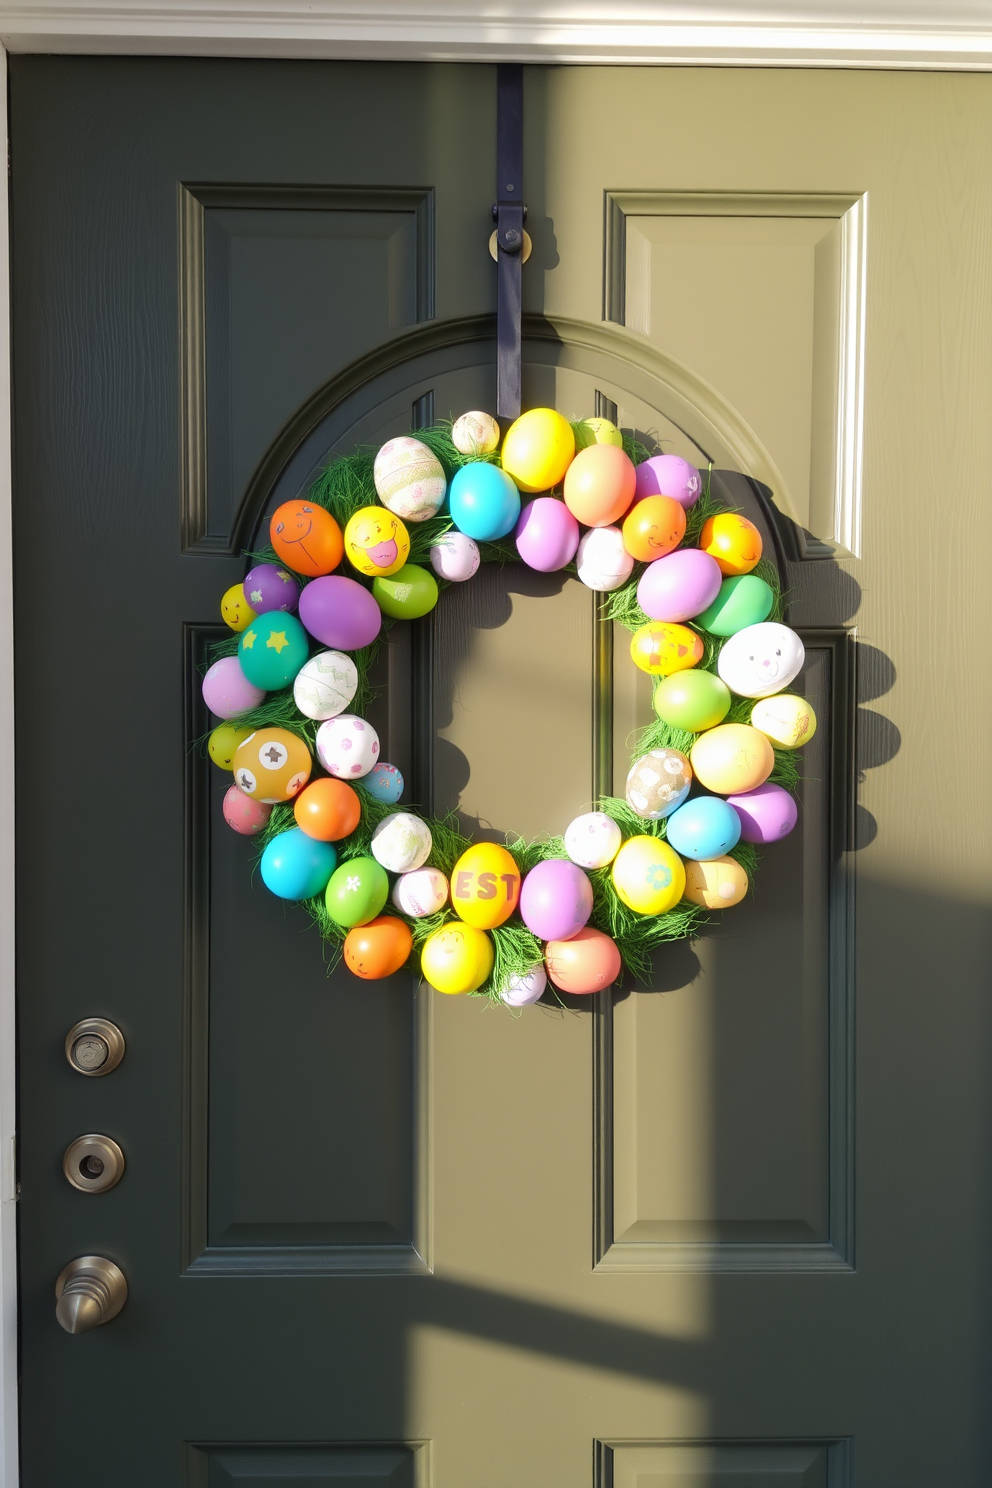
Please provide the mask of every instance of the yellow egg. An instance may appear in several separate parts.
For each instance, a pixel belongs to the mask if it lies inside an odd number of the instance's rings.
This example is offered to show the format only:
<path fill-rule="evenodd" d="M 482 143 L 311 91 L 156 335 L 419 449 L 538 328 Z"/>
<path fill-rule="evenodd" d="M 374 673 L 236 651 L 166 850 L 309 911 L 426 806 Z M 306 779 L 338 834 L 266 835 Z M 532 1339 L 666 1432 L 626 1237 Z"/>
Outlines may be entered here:
<path fill-rule="evenodd" d="M 277 804 L 294 798 L 308 781 L 312 766 L 310 751 L 302 739 L 290 731 L 275 726 L 266 726 L 249 734 L 238 747 L 234 762 L 235 783 L 245 795 L 267 804 Z"/>
<path fill-rule="evenodd" d="M 406 564 L 410 551 L 410 540 L 407 528 L 399 518 L 383 506 L 367 506 L 356 511 L 349 520 L 344 531 L 344 549 L 350 563 L 362 574 L 374 577 L 384 577 L 394 574 Z"/>
<path fill-rule="evenodd" d="M 704 649 L 702 638 L 694 631 L 680 624 L 665 622 L 651 622 L 640 627 L 633 635 L 630 645 L 631 656 L 636 666 L 643 671 L 656 676 L 668 676 L 678 671 L 694 667 L 703 659 Z"/>
<path fill-rule="evenodd" d="M 457 861 L 452 872 L 450 888 L 452 906 L 463 921 L 481 930 L 492 929 L 504 923 L 516 908 L 519 899 L 521 876 L 514 860 L 508 851 L 497 844 L 480 842 L 469 848 Z"/>
<path fill-rule="evenodd" d="M 236 633 L 244 631 L 257 615 L 245 598 L 243 584 L 237 583 L 229 588 L 224 594 L 221 601 L 221 614 L 226 624 Z"/>
<path fill-rule="evenodd" d="M 809 742 L 816 732 L 817 722 L 812 706 L 804 698 L 789 694 L 779 694 L 757 702 L 751 712 L 750 719 L 752 726 L 768 737 L 775 746 L 789 749 L 798 748 Z"/>
<path fill-rule="evenodd" d="M 483 931 L 467 924 L 450 921 L 427 938 L 421 950 L 421 970 L 426 981 L 438 991 L 447 994 L 463 994 L 477 990 L 487 980 L 493 968 L 494 954 L 491 940 Z"/>
<path fill-rule="evenodd" d="M 248 727 L 238 727 L 228 723 L 222 723 L 211 732 L 208 741 L 208 752 L 212 761 L 224 770 L 233 771 L 235 753 L 242 743 L 251 736 L 252 730 Z"/>
<path fill-rule="evenodd" d="M 607 444 L 622 448 L 623 440 L 621 432 L 612 421 L 601 417 L 591 417 L 581 421 L 572 427 L 577 451 L 585 448 L 594 443 Z"/>
<path fill-rule="evenodd" d="M 613 884 L 621 900 L 638 914 L 659 915 L 671 909 L 683 896 L 687 874 L 682 859 L 666 842 L 649 835 L 639 835 L 624 842 L 613 862 L 611 873 Z"/>
<path fill-rule="evenodd" d="M 767 737 L 755 728 L 741 724 L 722 724 L 701 734 L 690 751 L 690 760 L 697 779 L 707 790 L 723 795 L 749 791 L 764 783 L 774 767 L 774 751 Z"/>
<path fill-rule="evenodd" d="M 686 881 L 684 895 L 687 900 L 701 906 L 714 909 L 731 907 L 741 902 L 747 893 L 749 885 L 747 875 L 742 866 L 729 856 L 722 856 L 711 860 L 687 861 L 685 865 Z"/>
<path fill-rule="evenodd" d="M 528 411 L 512 424 L 504 439 L 502 453 L 502 467 L 523 493 L 533 493 L 548 490 L 561 481 L 575 454 L 575 441 L 571 425 L 554 409 L 540 408 Z"/>

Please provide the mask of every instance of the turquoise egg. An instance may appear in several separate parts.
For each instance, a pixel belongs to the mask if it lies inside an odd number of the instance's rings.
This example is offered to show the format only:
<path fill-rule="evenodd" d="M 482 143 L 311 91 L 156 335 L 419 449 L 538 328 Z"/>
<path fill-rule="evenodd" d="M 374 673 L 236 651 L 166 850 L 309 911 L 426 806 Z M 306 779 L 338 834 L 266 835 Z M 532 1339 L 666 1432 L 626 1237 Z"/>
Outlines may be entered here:
<path fill-rule="evenodd" d="M 291 614 L 275 611 L 258 615 L 241 634 L 238 647 L 238 656 L 243 673 L 254 685 L 267 691 L 276 691 L 290 685 L 308 658 L 309 650 L 307 634 L 299 620 Z"/>
<path fill-rule="evenodd" d="M 267 888 L 280 898 L 296 901 L 311 898 L 323 892 L 337 864 L 337 852 L 331 844 L 312 838 L 297 827 L 273 837 L 263 852 L 260 864 L 261 876 Z"/>
<path fill-rule="evenodd" d="M 738 842 L 741 834 L 741 820 L 734 808 L 721 798 L 712 796 L 700 796 L 690 800 L 671 815 L 667 822 L 667 838 L 670 846 L 684 858 L 696 860 L 711 860 L 727 854 Z"/>
<path fill-rule="evenodd" d="M 763 622 L 771 612 L 774 601 L 773 591 L 767 583 L 753 574 L 724 578 L 715 601 L 693 620 L 695 625 L 721 637 L 730 637 L 746 627 Z"/>
<path fill-rule="evenodd" d="M 346 928 L 353 928 L 367 923 L 378 916 L 385 904 L 389 893 L 389 881 L 385 869 L 371 856 L 363 856 L 348 859 L 333 873 L 327 885 L 325 900 L 328 913 L 336 923 Z"/>
<path fill-rule="evenodd" d="M 484 462 L 470 462 L 456 472 L 449 489 L 449 507 L 452 521 L 461 532 L 476 541 L 493 541 L 510 533 L 519 519 L 521 507 L 518 488 L 508 474 L 497 466 Z"/>

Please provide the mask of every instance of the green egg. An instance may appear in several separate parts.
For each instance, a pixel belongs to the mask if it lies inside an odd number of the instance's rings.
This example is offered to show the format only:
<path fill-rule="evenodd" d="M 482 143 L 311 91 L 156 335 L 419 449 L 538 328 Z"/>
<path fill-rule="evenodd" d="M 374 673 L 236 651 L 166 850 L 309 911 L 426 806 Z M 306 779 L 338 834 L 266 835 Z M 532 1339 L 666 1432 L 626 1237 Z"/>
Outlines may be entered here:
<path fill-rule="evenodd" d="M 372 588 L 373 594 L 382 612 L 398 619 L 413 619 L 425 615 L 436 605 L 438 597 L 438 585 L 432 572 L 418 565 L 408 563 L 391 576 L 375 578 Z"/>
<path fill-rule="evenodd" d="M 679 672 L 661 680 L 655 689 L 653 703 L 656 714 L 664 722 L 678 728 L 693 732 L 700 732 L 714 727 L 726 717 L 731 705 L 731 694 L 724 682 L 713 673 L 692 669 Z"/>
<path fill-rule="evenodd" d="M 349 929 L 367 923 L 377 917 L 385 905 L 389 892 L 389 882 L 386 872 L 376 860 L 368 855 L 344 861 L 331 876 L 326 888 L 325 899 L 328 914 L 338 924 Z"/>
<path fill-rule="evenodd" d="M 730 637 L 746 627 L 765 621 L 771 611 L 774 601 L 773 591 L 766 582 L 752 574 L 725 578 L 716 599 L 706 610 L 694 618 L 693 624 L 721 637 Z"/>
<path fill-rule="evenodd" d="M 308 659 L 309 649 L 307 634 L 296 616 L 280 611 L 273 611 L 257 615 L 242 633 L 239 641 L 238 656 L 244 674 L 252 684 L 267 691 L 277 691 L 289 685 Z"/>

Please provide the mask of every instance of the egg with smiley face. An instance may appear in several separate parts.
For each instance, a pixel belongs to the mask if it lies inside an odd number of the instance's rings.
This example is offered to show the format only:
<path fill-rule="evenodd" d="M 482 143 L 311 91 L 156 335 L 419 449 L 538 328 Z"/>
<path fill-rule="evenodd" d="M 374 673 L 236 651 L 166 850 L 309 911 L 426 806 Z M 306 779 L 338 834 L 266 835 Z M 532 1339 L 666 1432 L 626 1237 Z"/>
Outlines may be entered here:
<path fill-rule="evenodd" d="M 221 616 L 232 631 L 239 634 L 257 617 L 256 612 L 250 605 L 245 597 L 243 583 L 237 583 L 229 588 L 221 598 Z"/>
<path fill-rule="evenodd" d="M 801 671 L 805 658 L 804 646 L 798 635 L 788 627 L 776 622 L 764 622 L 744 628 L 728 639 L 720 652 L 717 667 L 719 676 L 733 692 L 743 697 L 759 699 L 774 695 L 789 685 Z"/>
<path fill-rule="evenodd" d="M 404 523 L 396 515 L 381 506 L 367 506 L 354 513 L 347 523 L 344 536 L 345 550 L 350 563 L 362 574 L 373 577 L 393 575 L 406 563 L 410 550 L 410 538 Z"/>

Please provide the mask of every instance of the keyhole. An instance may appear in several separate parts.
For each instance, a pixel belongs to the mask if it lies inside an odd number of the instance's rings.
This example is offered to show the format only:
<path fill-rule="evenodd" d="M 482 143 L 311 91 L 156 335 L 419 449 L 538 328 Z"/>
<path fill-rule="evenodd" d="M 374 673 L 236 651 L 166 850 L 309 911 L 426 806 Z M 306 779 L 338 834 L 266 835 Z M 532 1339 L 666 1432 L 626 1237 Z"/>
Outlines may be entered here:
<path fill-rule="evenodd" d="M 79 1163 L 80 1174 L 85 1178 L 93 1180 L 98 1179 L 104 1172 L 105 1164 L 98 1156 L 90 1154 Z"/>

